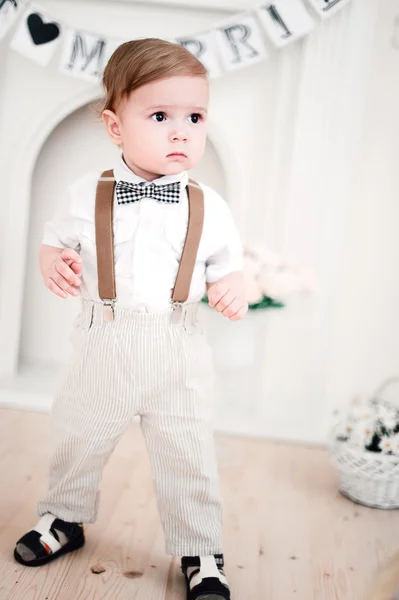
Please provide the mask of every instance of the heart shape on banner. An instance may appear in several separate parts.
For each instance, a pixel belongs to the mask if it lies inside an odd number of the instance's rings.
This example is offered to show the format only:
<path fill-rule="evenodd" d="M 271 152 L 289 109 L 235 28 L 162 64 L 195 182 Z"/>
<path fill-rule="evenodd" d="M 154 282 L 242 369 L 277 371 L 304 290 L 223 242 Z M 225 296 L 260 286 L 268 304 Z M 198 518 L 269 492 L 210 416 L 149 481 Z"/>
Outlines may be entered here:
<path fill-rule="evenodd" d="M 31 13 L 27 19 L 27 23 L 30 34 L 35 45 L 40 45 L 48 43 L 54 41 L 60 34 L 60 28 L 56 23 L 52 22 L 48 23 L 44 23 L 39 13 Z"/>

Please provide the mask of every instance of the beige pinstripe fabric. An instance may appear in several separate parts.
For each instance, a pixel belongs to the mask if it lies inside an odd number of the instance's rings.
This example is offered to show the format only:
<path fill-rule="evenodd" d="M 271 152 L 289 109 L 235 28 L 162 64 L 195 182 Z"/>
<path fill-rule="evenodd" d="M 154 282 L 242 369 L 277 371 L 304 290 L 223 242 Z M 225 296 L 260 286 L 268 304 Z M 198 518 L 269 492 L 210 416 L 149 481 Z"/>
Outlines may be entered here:
<path fill-rule="evenodd" d="M 138 313 L 116 308 L 114 322 L 103 321 L 103 304 L 84 302 L 82 312 L 74 332 L 74 353 L 52 410 L 53 434 L 53 452 L 50 467 L 49 491 L 38 507 L 40 516 L 49 512 L 66 521 L 89 523 L 96 520 L 99 496 L 98 488 L 104 466 L 119 439 L 135 415 L 141 415 L 141 429 L 145 439 L 153 471 L 159 509 L 166 539 L 166 552 L 173 555 L 208 555 L 222 552 L 222 511 L 211 421 L 212 414 L 213 372 L 211 352 L 199 323 L 197 305 L 184 305 L 181 324 L 171 324 L 171 310 L 159 313 Z"/>

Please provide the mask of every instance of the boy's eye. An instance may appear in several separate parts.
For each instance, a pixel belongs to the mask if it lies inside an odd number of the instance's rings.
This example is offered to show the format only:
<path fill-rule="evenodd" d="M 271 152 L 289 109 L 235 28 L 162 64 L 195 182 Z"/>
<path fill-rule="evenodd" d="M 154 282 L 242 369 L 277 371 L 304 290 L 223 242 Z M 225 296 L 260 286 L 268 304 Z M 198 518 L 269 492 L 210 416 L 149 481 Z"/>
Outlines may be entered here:
<path fill-rule="evenodd" d="M 189 121 L 194 124 L 198 123 L 201 119 L 202 118 L 201 114 L 197 113 L 194 113 L 189 116 Z"/>
<path fill-rule="evenodd" d="M 156 121 L 159 122 L 163 122 L 166 118 L 166 116 L 164 112 L 157 112 L 153 114 L 151 118 Z"/>

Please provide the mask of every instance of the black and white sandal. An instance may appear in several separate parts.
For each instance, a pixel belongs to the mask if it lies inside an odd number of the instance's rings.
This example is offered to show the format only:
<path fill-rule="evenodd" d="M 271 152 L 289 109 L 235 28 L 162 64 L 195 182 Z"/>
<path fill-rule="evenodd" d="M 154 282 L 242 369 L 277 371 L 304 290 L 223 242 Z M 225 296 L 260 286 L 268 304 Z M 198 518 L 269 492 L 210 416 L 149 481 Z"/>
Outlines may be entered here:
<path fill-rule="evenodd" d="M 43 515 L 35 527 L 18 540 L 14 552 L 14 557 L 16 561 L 25 566 L 38 567 L 44 565 L 65 554 L 81 548 L 86 543 L 82 524 L 66 522 L 50 514 Z"/>
<path fill-rule="evenodd" d="M 229 587 L 223 570 L 224 564 L 223 555 L 210 556 L 192 557 L 182 557 L 181 568 L 186 580 L 187 590 L 187 600 L 231 600 Z"/>

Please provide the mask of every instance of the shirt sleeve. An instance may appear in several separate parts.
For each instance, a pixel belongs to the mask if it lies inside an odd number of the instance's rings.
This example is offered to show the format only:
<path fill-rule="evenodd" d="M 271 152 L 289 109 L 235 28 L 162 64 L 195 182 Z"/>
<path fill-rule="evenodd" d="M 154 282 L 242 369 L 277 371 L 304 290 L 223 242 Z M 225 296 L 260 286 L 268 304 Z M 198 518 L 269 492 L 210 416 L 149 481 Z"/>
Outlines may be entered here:
<path fill-rule="evenodd" d="M 61 203 L 61 207 L 59 211 L 53 219 L 45 223 L 42 243 L 48 245 L 58 248 L 71 248 L 78 251 L 80 248 L 80 242 L 82 227 L 87 222 L 91 223 L 94 221 L 95 201 L 97 183 L 101 173 L 97 172 L 89 172 L 71 183 L 66 189 L 66 193 Z"/>
<path fill-rule="evenodd" d="M 213 283 L 232 272 L 241 271 L 243 267 L 243 249 L 241 239 L 228 204 L 222 197 L 213 190 L 208 189 L 211 193 L 206 196 L 207 201 L 205 210 L 209 210 L 209 219 L 212 221 L 210 225 L 212 233 L 212 250 L 206 261 L 206 282 Z"/>
<path fill-rule="evenodd" d="M 71 186 L 67 190 L 67 196 L 61 204 L 61 209 L 52 220 L 46 222 L 44 226 L 44 232 L 42 240 L 43 244 L 59 248 L 72 248 L 76 251 L 79 247 L 79 237 L 77 224 L 78 220 L 73 210 L 74 200 Z"/>

